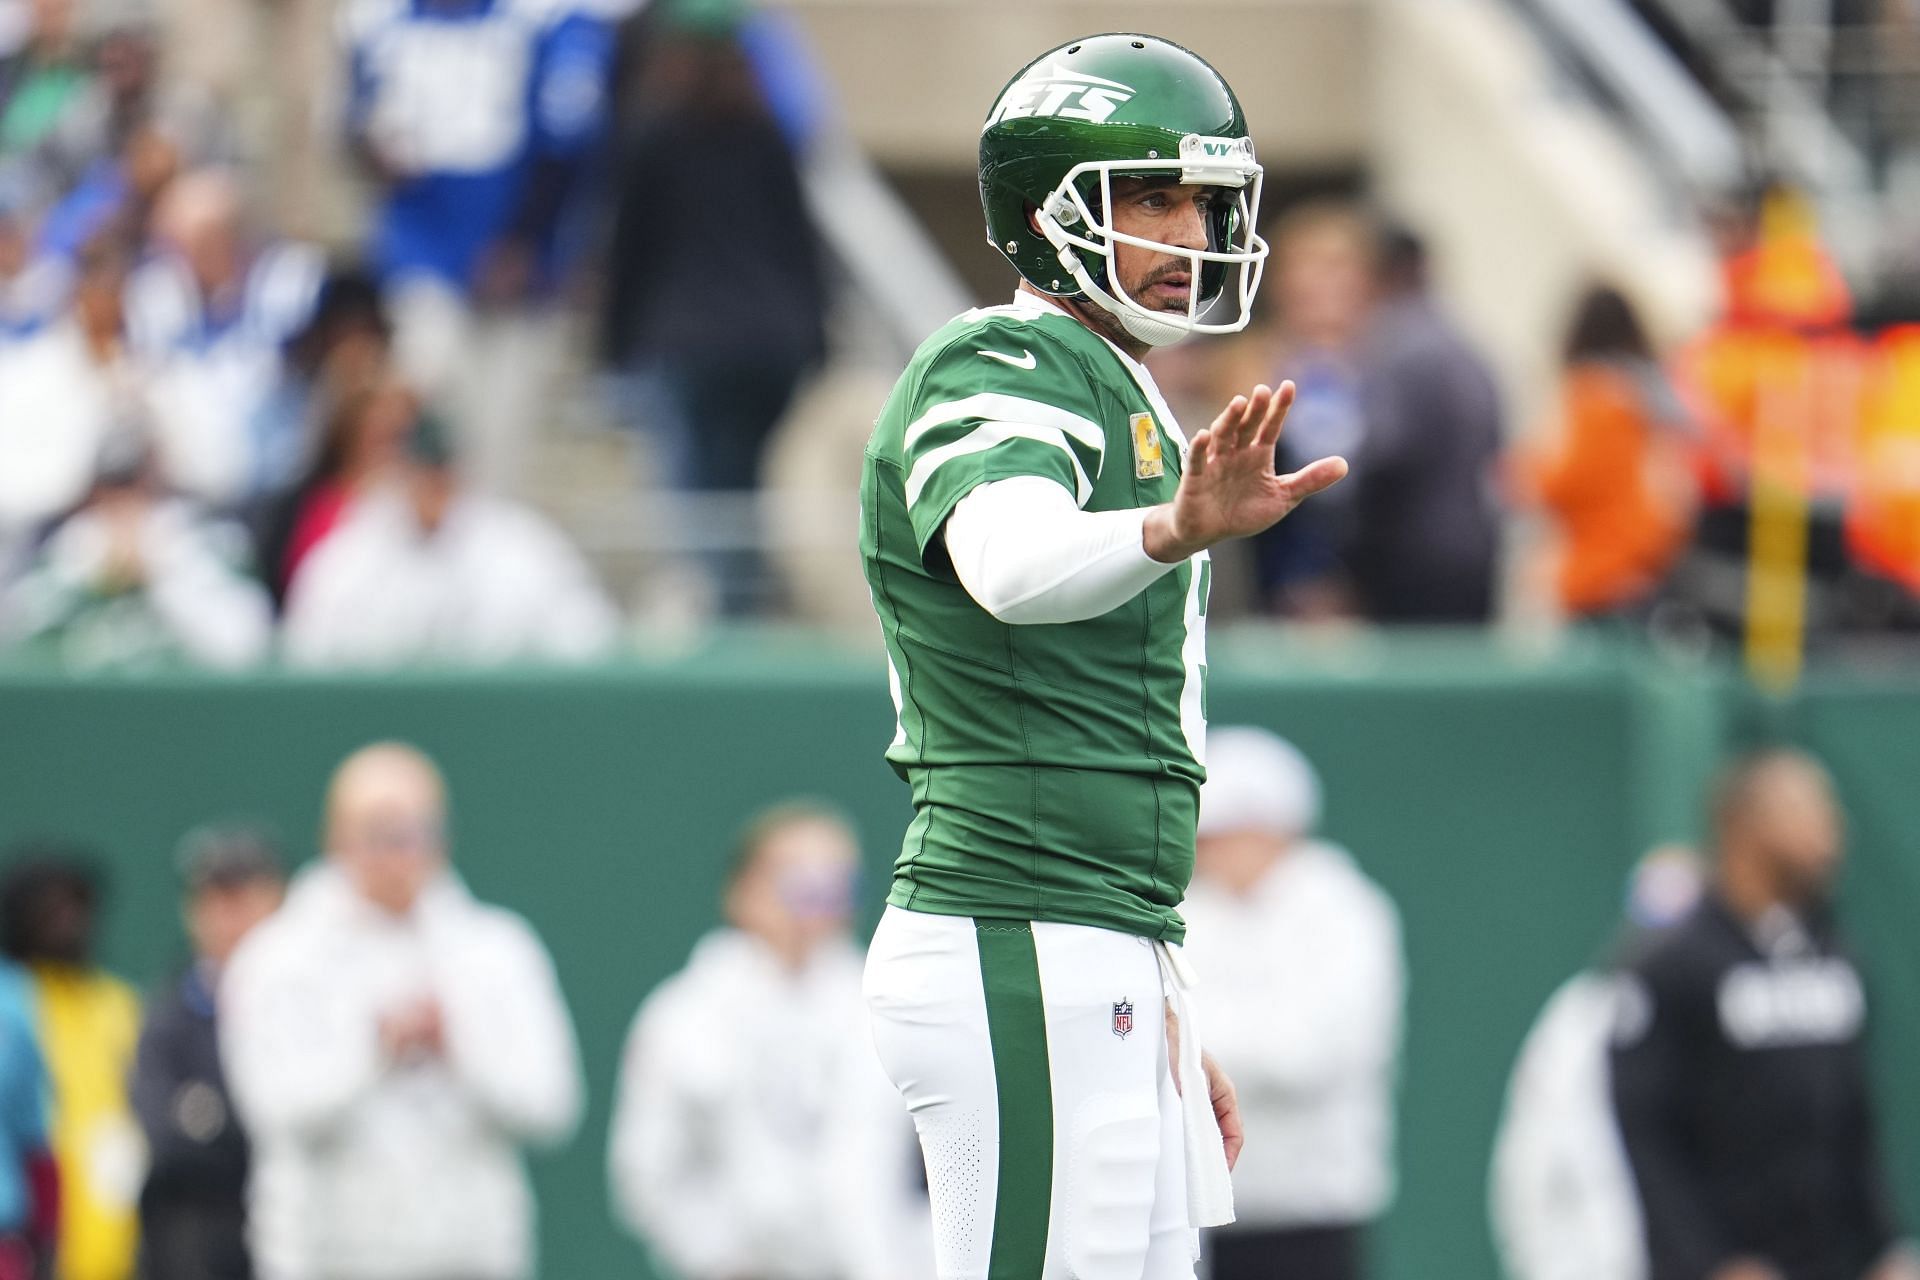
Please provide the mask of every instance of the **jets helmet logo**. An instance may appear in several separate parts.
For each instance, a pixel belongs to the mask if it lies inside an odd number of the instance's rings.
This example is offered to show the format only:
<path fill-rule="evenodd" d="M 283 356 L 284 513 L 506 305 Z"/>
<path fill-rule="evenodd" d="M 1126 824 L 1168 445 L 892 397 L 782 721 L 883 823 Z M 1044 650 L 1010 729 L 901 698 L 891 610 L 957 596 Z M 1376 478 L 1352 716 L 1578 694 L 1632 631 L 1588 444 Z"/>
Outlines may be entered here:
<path fill-rule="evenodd" d="M 1134 1026 L 1134 1007 L 1130 999 L 1114 1002 L 1112 1009 L 1112 1030 L 1114 1035 L 1123 1039 L 1130 1034 Z"/>
<path fill-rule="evenodd" d="M 1049 64 L 1035 68 L 1008 88 L 989 116 L 987 127 L 1012 119 L 1038 116 L 1082 120 L 1097 124 L 1106 122 L 1119 107 L 1134 96 L 1135 89 L 1123 83 Z"/>

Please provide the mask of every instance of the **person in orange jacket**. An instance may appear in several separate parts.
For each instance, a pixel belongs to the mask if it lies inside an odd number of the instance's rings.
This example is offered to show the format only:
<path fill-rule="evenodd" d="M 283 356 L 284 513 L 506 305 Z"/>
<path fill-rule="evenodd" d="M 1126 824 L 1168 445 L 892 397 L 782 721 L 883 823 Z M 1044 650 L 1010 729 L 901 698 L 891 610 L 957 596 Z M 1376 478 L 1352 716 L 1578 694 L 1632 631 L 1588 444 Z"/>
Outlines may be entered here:
<path fill-rule="evenodd" d="M 1685 547 L 1691 528 L 1695 494 L 1684 442 L 1689 430 L 1630 303 L 1611 286 L 1589 288 L 1576 310 L 1566 346 L 1561 429 L 1552 445 L 1520 454 L 1514 471 L 1522 499 L 1544 511 L 1557 529 L 1552 566 L 1553 591 L 1561 610 L 1570 616 L 1592 618 L 1632 611 L 1650 600 Z"/>

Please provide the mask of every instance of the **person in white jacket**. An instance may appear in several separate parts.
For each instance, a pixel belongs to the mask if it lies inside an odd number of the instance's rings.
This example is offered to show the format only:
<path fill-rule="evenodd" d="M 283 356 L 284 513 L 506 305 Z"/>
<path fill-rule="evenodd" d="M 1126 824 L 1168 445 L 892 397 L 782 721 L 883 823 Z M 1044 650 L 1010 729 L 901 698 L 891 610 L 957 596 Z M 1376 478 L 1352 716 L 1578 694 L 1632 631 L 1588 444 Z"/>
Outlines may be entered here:
<path fill-rule="evenodd" d="M 271 603 L 265 590 L 245 571 L 249 560 L 244 533 L 235 525 L 205 518 L 186 501 L 168 496 L 157 485 L 150 448 L 136 425 L 114 430 L 100 445 L 91 489 L 82 505 L 53 529 L 29 569 L 11 584 L 0 583 L 0 643 L 47 644 L 68 664 L 84 667 L 144 665 L 177 661 L 231 670 L 265 659 L 272 639 Z"/>
<path fill-rule="evenodd" d="M 1198 824 L 1195 877 L 1181 911 L 1188 924 L 1186 952 L 1201 980 L 1194 997 L 1209 1046 L 1236 1082 L 1247 1141 L 1233 1176 L 1237 1225 L 1211 1233 L 1208 1244 L 1212 1280 L 1355 1280 L 1364 1273 L 1364 1230 L 1389 1204 L 1393 1190 L 1393 1109 L 1405 980 L 1398 913 L 1390 899 L 1342 849 L 1311 838 L 1320 817 L 1320 784 L 1311 766 L 1294 747 L 1264 729 L 1224 728 L 1210 731 Z"/>
<path fill-rule="evenodd" d="M 1525 1037 L 1509 1082 L 1490 1170 L 1489 1205 L 1495 1240 L 1507 1275 L 1514 1280 L 1645 1280 L 1648 1270 L 1642 1217 L 1632 1173 L 1613 1109 L 1608 1053 L 1616 1028 L 1636 1014 L 1631 992 L 1611 970 L 1621 956 L 1638 950 L 1688 915 L 1703 892 L 1703 873 L 1697 853 L 1669 844 L 1650 851 L 1638 863 L 1628 885 L 1624 930 L 1605 960 L 1572 976 L 1553 993 Z"/>
<path fill-rule="evenodd" d="M 460 479 L 444 426 L 424 415 L 408 437 L 406 461 L 399 474 L 358 501 L 340 525 L 303 563 L 290 584 L 283 642 L 289 661 L 314 667 L 369 667 L 428 661 L 481 664 L 521 660 L 581 660 L 605 652 L 616 638 L 619 618 L 579 554 L 548 521 L 521 505 L 469 491 Z"/>
<path fill-rule="evenodd" d="M 382 743 L 354 753 L 335 773 L 327 802 L 324 859 L 297 876 L 283 910 L 249 936 L 232 961 L 220 995 L 222 1054 L 236 1106 L 256 1152 L 249 1192 L 251 1243 L 260 1280 L 527 1280 L 534 1275 L 534 1204 L 520 1149 L 563 1140 L 577 1124 L 582 1088 L 574 1033 L 548 955 L 521 918 L 474 900 L 450 869 L 445 849 L 445 785 L 431 761 L 411 747 Z"/>
<path fill-rule="evenodd" d="M 610 1173 L 617 1211 L 671 1274 L 686 1280 L 932 1280 L 931 1219 L 915 1135 L 874 1052 L 861 998 L 862 953 L 848 933 L 859 861 L 854 836 L 843 820 L 817 806 L 787 805 L 770 810 L 747 827 L 725 895 L 729 924 L 700 939 L 687 965 L 645 999 L 626 1044 L 611 1136 Z"/>

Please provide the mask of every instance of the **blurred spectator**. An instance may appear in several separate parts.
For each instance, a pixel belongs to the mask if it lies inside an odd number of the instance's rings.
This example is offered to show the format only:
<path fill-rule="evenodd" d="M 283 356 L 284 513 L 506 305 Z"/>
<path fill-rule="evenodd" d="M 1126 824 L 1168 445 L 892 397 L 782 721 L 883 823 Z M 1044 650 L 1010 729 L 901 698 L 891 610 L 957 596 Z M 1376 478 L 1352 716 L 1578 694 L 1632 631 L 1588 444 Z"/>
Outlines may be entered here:
<path fill-rule="evenodd" d="M 97 4 L 90 16 L 98 34 L 92 43 L 88 75 L 80 89 L 67 99 L 58 117 L 33 152 L 33 170 L 46 193 L 64 192 L 121 155 L 138 131 L 158 124 L 196 164 L 231 150 L 208 98 L 189 82 L 173 81 L 163 88 L 160 65 L 162 55 L 152 13 L 139 6 L 110 6 L 103 16 Z"/>
<path fill-rule="evenodd" d="M 405 441 L 421 416 L 417 397 L 404 385 L 377 377 L 356 385 L 351 381 L 318 396 L 327 409 L 317 448 L 304 476 L 269 510 L 259 558 L 269 572 L 276 598 L 283 606 L 287 589 L 312 552 L 329 538 L 358 499 L 384 481 L 390 481 L 400 463 Z"/>
<path fill-rule="evenodd" d="M 1347 852 L 1313 838 L 1320 811 L 1320 783 L 1310 764 L 1289 744 L 1263 729 L 1224 727 L 1208 734 L 1208 778 L 1202 790 L 1194 881 L 1181 911 L 1189 926 L 1187 952 L 1205 981 L 1197 994 L 1207 1046 L 1234 1073 L 1247 1140 L 1234 1177 L 1237 1223 L 1206 1236 L 1212 1280 L 1353 1280 L 1365 1274 L 1364 1233 L 1393 1196 L 1393 1102 L 1405 980 L 1398 913 L 1388 896 L 1361 872 Z"/>
<path fill-rule="evenodd" d="M 134 124 L 116 152 L 96 161 L 47 213 L 40 228 L 41 252 L 65 259 L 77 259 L 89 246 L 109 242 L 130 253 L 138 253 L 147 245 L 152 217 L 165 190 L 179 172 L 183 156 L 182 140 L 173 130 L 159 122 L 143 120 Z"/>
<path fill-rule="evenodd" d="M 70 309 L 59 320 L 17 345 L 0 347 L 0 580 L 4 580 L 10 546 L 17 547 L 48 522 L 67 514 L 86 497 L 102 449 L 115 423 L 140 419 L 145 407 L 142 384 L 122 341 L 122 297 L 126 276 L 126 256 L 111 244 L 99 244 L 84 254 Z"/>
<path fill-rule="evenodd" d="M 833 80 L 817 62 L 802 24 L 789 12 L 750 0 L 668 0 L 655 11 L 683 29 L 719 34 L 731 33 L 750 62 L 763 99 L 795 151 L 804 154 L 833 129 Z"/>
<path fill-rule="evenodd" d="M 1384 234 L 1377 269 L 1376 308 L 1360 351 L 1364 436 L 1352 464 L 1353 532 L 1349 564 L 1365 617 L 1385 623 L 1471 623 L 1488 621 L 1493 609 L 1500 520 L 1491 495 L 1502 432 L 1498 394 L 1492 373 L 1428 293 L 1426 249 L 1412 233 L 1395 229 Z"/>
<path fill-rule="evenodd" d="M 236 1119 L 219 1058 L 215 1000 L 223 971 L 242 938 L 280 906 L 285 878 L 277 850 L 264 835 L 245 826 L 196 830 L 182 843 L 180 865 L 188 886 L 184 914 L 194 959 L 184 974 L 147 1010 L 130 1090 L 145 1137 L 150 1161 L 140 1199 L 141 1240 L 139 1262 L 140 1280 L 252 1280 L 245 1236 L 248 1145 Z"/>
<path fill-rule="evenodd" d="M 19 50 L 0 60 L 0 162 L 25 154 L 41 144 L 57 125 L 64 110 L 86 88 L 87 76 L 80 39 L 76 27 L 76 0 L 30 0 L 28 35 Z"/>
<path fill-rule="evenodd" d="M 665 444 L 664 468 L 675 482 L 700 490 L 749 490 L 757 487 L 763 446 L 803 377 L 824 355 L 825 286 L 820 251 L 801 188 L 796 157 L 760 92 L 751 64 L 731 33 L 681 29 L 663 37 L 650 68 L 654 106 L 624 156 L 607 293 L 604 340 L 608 362 L 648 383 L 643 425 Z M 751 221 L 730 233 L 730 251 L 719 260 L 682 249 L 710 234 L 711 201 Z M 678 186 L 704 193 L 700 202 L 664 195 L 657 177 L 672 172 Z"/>
<path fill-rule="evenodd" d="M 1790 632 L 1818 637 L 1888 622 L 1884 594 L 1858 579 L 1856 557 L 1897 579 L 1913 535 L 1910 455 L 1915 417 L 1897 398 L 1888 418 L 1878 420 L 1871 403 L 1881 378 L 1853 325 L 1853 299 L 1843 276 L 1821 239 L 1811 200 L 1781 186 L 1720 211 L 1724 315 L 1679 354 L 1677 380 L 1700 433 L 1697 461 L 1702 499 L 1693 546 L 1672 577 L 1673 621 L 1691 619 L 1722 638 Z M 1796 584 L 1785 592 L 1771 585 L 1786 580 Z M 1892 550 L 1891 564 L 1873 552 Z"/>
<path fill-rule="evenodd" d="M 1375 228 L 1358 211 L 1342 203 L 1312 202 L 1288 211 L 1274 227 L 1272 286 L 1278 324 L 1261 345 L 1271 344 L 1253 381 L 1294 380 L 1297 395 L 1280 444 L 1279 468 L 1286 472 L 1324 456 L 1357 457 L 1365 434 L 1358 350 L 1370 313 L 1377 246 Z M 1304 619 L 1350 615 L 1356 610 L 1345 569 L 1345 555 L 1351 542 L 1353 486 L 1341 485 L 1323 495 L 1332 502 L 1308 504 L 1253 540 L 1259 590 L 1268 607 Z"/>
<path fill-rule="evenodd" d="M 1696 855 L 1685 847 L 1661 846 L 1640 859 L 1629 882 L 1625 922 L 1603 966 L 1583 970 L 1554 991 L 1526 1037 L 1511 1076 L 1492 1161 L 1491 1208 L 1495 1237 L 1510 1280 L 1645 1280 L 1646 1260 L 1640 1212 L 1610 1098 L 1608 1051 L 1618 1000 L 1613 967 L 1630 961 L 1691 912 L 1701 895 L 1703 874 Z"/>
<path fill-rule="evenodd" d="M 430 398 L 451 405 L 482 488 L 497 493 L 519 485 L 523 442 L 537 425 L 559 354 L 559 329 L 546 307 L 566 265 L 568 216 L 582 173 L 602 143 L 613 42 L 609 26 L 586 5 L 564 0 L 422 0 L 416 4 L 351 0 L 343 18 L 351 66 L 349 142 L 381 189 L 369 253 L 390 294 L 402 371 Z"/>
<path fill-rule="evenodd" d="M 31 199 L 24 179 L 0 168 L 0 357 L 4 357 L 7 348 L 40 330 L 62 312 L 70 289 L 72 272 L 68 263 L 36 251 L 34 243 L 36 228 Z"/>
<path fill-rule="evenodd" d="M 751 491 L 759 488 L 767 442 L 805 376 L 824 358 L 827 298 L 822 254 L 803 193 L 796 155 L 755 80 L 753 65 L 725 20 L 703 25 L 689 17 L 663 35 L 646 72 L 652 106 L 622 157 L 602 335 L 606 363 L 622 374 L 628 419 L 658 451 L 653 465 L 670 483 L 700 491 Z M 737 553 L 715 559 L 722 609 L 735 614 L 748 608 L 757 567 L 751 554 Z M 717 256 L 692 249 L 711 237 L 713 208 L 729 210 L 728 250 Z M 702 192 L 697 201 L 673 193 Z"/>
<path fill-rule="evenodd" d="M 262 660 L 271 644 L 271 604 L 265 592 L 245 571 L 249 551 L 244 532 L 234 525 L 203 521 L 187 503 L 165 496 L 158 486 L 150 449 L 132 431 L 114 434 L 102 447 L 90 495 L 77 512 L 54 528 L 33 565 L 13 588 L 2 631 L 21 642 L 50 642 L 67 662 L 82 666 L 137 664 L 178 659 L 214 667 L 240 667 Z"/>
<path fill-rule="evenodd" d="M 1732 764 L 1716 788 L 1712 813 L 1715 863 L 1712 887 L 1698 909 L 1624 970 L 1611 1059 L 1613 1099 L 1645 1219 L 1651 1280 L 1914 1280 L 1920 1265 L 1899 1234 L 1881 1164 L 1865 1059 L 1866 998 L 1859 975 L 1838 939 L 1829 901 L 1843 846 L 1842 817 L 1826 770 L 1798 752 L 1774 749 Z"/>
<path fill-rule="evenodd" d="M 700 939 L 686 967 L 646 997 L 627 1041 L 611 1138 L 611 1176 L 620 1213 L 664 1265 L 686 1280 L 920 1280 L 932 1271 L 931 1223 L 916 1144 L 862 1027 L 861 952 L 849 934 L 859 857 L 853 834 L 842 818 L 818 807 L 788 804 L 759 815 L 744 833 L 726 889 L 727 925 Z M 879 1140 L 836 1161 L 833 1150 L 850 1129 L 863 1129 Z"/>
<path fill-rule="evenodd" d="M 253 436 L 278 378 L 284 344 L 310 317 L 326 270 L 323 255 L 313 246 L 259 240 L 243 226 L 241 193 L 231 173 L 207 168 L 181 177 L 172 182 L 155 211 L 152 228 L 157 254 L 129 280 L 127 310 L 130 348 L 150 372 L 156 436 L 163 472 L 173 488 L 216 507 L 230 509 L 286 483 L 301 441 Z"/>
<path fill-rule="evenodd" d="M 1600 285 L 1589 290 L 1579 304 L 1567 341 L 1562 397 L 1562 426 L 1552 450 L 1522 455 L 1518 472 L 1523 496 L 1545 508 L 1559 528 L 1552 582 L 1558 606 L 1570 616 L 1597 617 L 1645 608 L 1684 548 L 1691 528 L 1693 498 L 1689 430 L 1676 395 L 1663 374 L 1631 305 L 1617 290 Z"/>
<path fill-rule="evenodd" d="M 140 1136 L 130 1109 L 127 1088 L 138 1033 L 139 1007 L 133 988 L 95 965 L 92 952 L 102 886 L 89 860 L 67 845 L 42 845 L 15 849 L 0 885 L 0 948 L 30 974 L 40 1042 L 51 1086 L 53 1147 L 59 1170 L 60 1223 L 55 1280 L 127 1280 L 132 1272 L 137 1231 L 135 1209 L 142 1160 Z"/>
<path fill-rule="evenodd" d="M 34 163 L 46 190 L 58 192 L 72 187 L 96 162 L 118 155 L 132 131 L 153 118 L 159 56 L 152 27 L 124 20 L 95 35 L 87 61 L 87 73 L 35 147 Z M 121 17 L 132 17 L 130 11 L 121 10 Z"/>
<path fill-rule="evenodd" d="M 0 1280 L 36 1280 L 50 1266 L 58 1227 L 58 1176 L 50 1143 L 46 1072 L 36 1037 L 29 979 L 11 963 L 0 963 Z"/>
<path fill-rule="evenodd" d="M 521 659 L 580 660 L 605 651 L 616 637 L 617 617 L 585 563 L 559 532 L 532 510 L 467 490 L 455 467 L 446 430 L 431 416 L 414 423 L 396 482 L 367 494 L 304 564 L 290 586 L 285 630 L 289 660 L 311 666 L 363 666 L 435 661 L 485 663 Z"/>
<path fill-rule="evenodd" d="M 521 918 L 475 900 L 448 865 L 445 784 L 432 762 L 411 747 L 383 743 L 356 752 L 336 770 L 326 800 L 324 860 L 298 873 L 283 909 L 248 936 L 229 963 L 220 992 L 220 1045 L 236 1108 L 253 1145 L 249 1225 L 255 1267 L 263 1280 L 526 1280 L 534 1274 L 534 1204 L 520 1148 L 563 1139 L 577 1122 L 581 1090 L 573 1032 L 548 954 Z"/>
<path fill-rule="evenodd" d="M 262 518 L 270 525 L 283 498 L 307 478 L 304 473 L 318 456 L 325 433 L 325 415 L 350 388 L 371 387 L 386 364 L 392 333 L 376 281 L 356 269 L 335 270 L 322 281 L 307 319 L 284 342 L 271 390 L 255 410 L 248 428 L 257 467 L 258 488 L 273 498 Z M 277 585 L 279 557 L 263 558 L 262 565 L 274 567 Z"/>

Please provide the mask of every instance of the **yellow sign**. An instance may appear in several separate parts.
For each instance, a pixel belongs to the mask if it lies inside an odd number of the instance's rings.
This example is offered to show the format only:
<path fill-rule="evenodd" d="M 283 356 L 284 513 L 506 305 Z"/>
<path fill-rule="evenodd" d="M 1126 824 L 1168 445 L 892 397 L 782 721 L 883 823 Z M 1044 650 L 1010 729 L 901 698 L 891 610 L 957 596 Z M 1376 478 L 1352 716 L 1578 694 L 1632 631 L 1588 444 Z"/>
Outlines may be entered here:
<path fill-rule="evenodd" d="M 1151 413 L 1140 413 L 1132 416 L 1131 422 L 1136 463 L 1136 478 L 1142 480 L 1162 477 L 1165 472 L 1162 441 Z"/>

